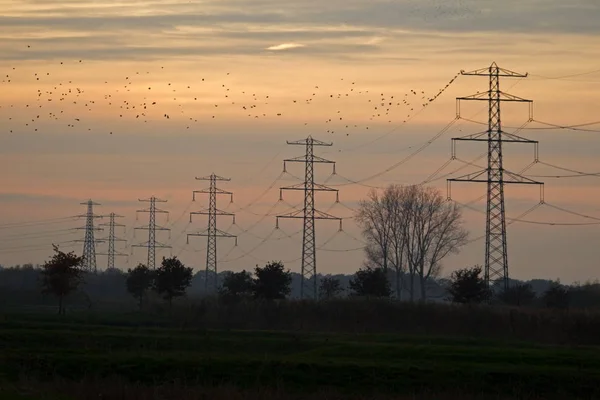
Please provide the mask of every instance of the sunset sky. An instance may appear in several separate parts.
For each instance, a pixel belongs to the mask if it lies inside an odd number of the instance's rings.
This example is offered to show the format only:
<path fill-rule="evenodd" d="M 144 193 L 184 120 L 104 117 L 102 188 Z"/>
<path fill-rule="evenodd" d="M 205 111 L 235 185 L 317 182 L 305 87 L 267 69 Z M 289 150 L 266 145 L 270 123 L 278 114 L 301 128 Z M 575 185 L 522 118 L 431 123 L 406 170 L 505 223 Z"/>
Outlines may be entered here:
<path fill-rule="evenodd" d="M 600 3 L 596 0 L 326 0 L 212 0 L 200 1 L 0 0 L 0 265 L 41 263 L 51 255 L 51 242 L 81 252 L 82 243 L 67 243 L 83 237 L 84 219 L 67 218 L 85 213 L 84 202 L 91 198 L 102 205 L 94 210 L 100 215 L 119 213 L 127 229 L 117 233 L 131 245 L 147 241 L 147 232 L 132 230 L 147 223 L 147 215 L 134 212 L 148 205 L 137 201 L 154 195 L 169 201 L 159 206 L 171 212 L 169 221 L 159 215 L 160 224 L 171 228 L 173 234 L 157 233 L 159 240 L 174 247 L 157 255 L 177 255 L 196 270 L 205 268 L 205 238 L 192 238 L 186 245 L 186 234 L 203 230 L 207 220 L 197 215 L 189 224 L 189 213 L 209 206 L 202 194 L 192 203 L 192 191 L 207 188 L 207 183 L 193 179 L 213 173 L 232 179 L 219 187 L 235 193 L 233 204 L 226 195 L 219 198 L 218 208 L 237 213 L 235 226 L 227 216 L 219 220 L 219 228 L 239 236 L 237 248 L 231 239 L 219 240 L 219 270 L 250 269 L 269 260 L 283 260 L 290 269 L 299 273 L 302 238 L 300 220 L 283 220 L 275 231 L 275 215 L 302 205 L 300 193 L 284 193 L 284 202 L 279 202 L 279 187 L 296 183 L 303 174 L 302 165 L 290 163 L 283 175 L 283 159 L 303 155 L 304 148 L 285 144 L 309 135 L 334 145 L 316 149 L 316 154 L 337 161 L 337 176 L 328 165 L 317 165 L 318 180 L 339 189 L 340 204 L 330 192 L 317 194 L 317 208 L 348 218 L 371 187 L 424 182 L 450 159 L 451 138 L 486 130 L 488 105 L 484 102 L 462 103 L 461 116 L 446 133 L 401 164 L 456 118 L 456 98 L 487 90 L 487 78 L 458 76 L 459 72 L 487 67 L 494 61 L 504 68 L 530 75 L 524 79 L 502 79 L 502 90 L 534 101 L 534 119 L 518 134 L 540 142 L 540 162 L 523 172 L 527 177 L 545 182 L 545 204 L 507 228 L 510 276 L 517 279 L 547 278 L 570 282 L 597 279 L 600 247 Z M 317 222 L 318 270 L 322 273 L 353 273 L 362 265 L 361 234 L 352 219 L 345 219 L 343 233 L 333 221 Z M 453 183 L 452 198 L 463 204 L 482 198 L 463 211 L 472 240 L 485 232 L 485 184 Z M 485 166 L 485 143 L 459 143 L 456 157 L 430 182 L 446 195 L 446 179 L 478 170 L 460 160 Z M 537 187 L 506 187 L 507 223 L 540 202 Z M 484 262 L 484 240 L 479 239 L 444 261 L 444 276 L 453 270 Z M 532 145 L 505 145 L 505 169 L 519 173 L 533 161 Z M 528 121 L 527 104 L 503 105 L 503 123 L 509 133 Z M 146 251 L 117 245 L 129 258 L 118 258 L 119 267 L 126 269 L 146 260 Z M 549 129 L 549 124 L 580 127 L 576 129 Z M 105 269 L 106 257 L 98 255 L 98 266 Z M 98 252 L 106 252 L 106 245 L 98 244 Z"/>

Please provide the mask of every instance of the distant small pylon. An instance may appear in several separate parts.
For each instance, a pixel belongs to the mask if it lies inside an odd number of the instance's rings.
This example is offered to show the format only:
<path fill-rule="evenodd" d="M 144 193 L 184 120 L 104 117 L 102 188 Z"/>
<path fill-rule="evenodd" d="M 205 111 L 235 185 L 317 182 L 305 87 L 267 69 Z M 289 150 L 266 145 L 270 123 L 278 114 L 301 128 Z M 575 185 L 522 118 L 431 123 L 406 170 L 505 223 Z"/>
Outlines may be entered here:
<path fill-rule="evenodd" d="M 79 215 L 78 217 L 86 217 L 86 223 L 85 227 L 76 228 L 81 230 L 85 229 L 85 233 L 84 240 L 78 240 L 75 242 L 83 242 L 83 255 L 82 253 L 83 263 L 82 267 L 86 272 L 97 273 L 96 254 L 96 243 L 102 243 L 102 240 L 96 240 L 94 236 L 94 231 L 102 231 L 102 228 L 94 227 L 94 219 L 103 217 L 99 215 L 94 215 L 93 208 L 94 205 L 100 205 L 99 203 L 95 203 L 91 199 L 86 202 L 80 203 L 82 205 L 87 205 L 87 213 L 84 215 Z"/>
<path fill-rule="evenodd" d="M 167 231 L 171 229 L 160 226 L 156 224 L 156 214 L 159 213 L 168 214 L 168 211 L 163 210 L 156 208 L 156 203 L 159 202 L 166 203 L 168 200 L 161 200 L 153 196 L 148 199 L 139 199 L 140 202 L 150 202 L 150 208 L 139 210 L 136 212 L 149 213 L 149 224 L 146 226 L 136 228 L 134 229 L 147 230 L 149 234 L 147 242 L 143 244 L 133 245 L 132 248 L 137 247 L 146 247 L 148 250 L 147 267 L 153 270 L 156 265 L 156 248 L 170 248 L 172 247 L 156 241 L 156 230 Z"/>
<path fill-rule="evenodd" d="M 126 242 L 126 240 L 120 238 L 115 235 L 115 227 L 126 227 L 122 224 L 116 223 L 116 218 L 122 218 L 123 216 L 113 213 L 109 213 L 109 222 L 104 224 L 100 224 L 100 226 L 109 226 L 109 233 L 108 238 L 103 238 L 102 241 L 108 241 L 108 250 L 107 254 L 101 253 L 99 254 L 108 256 L 107 265 L 107 269 L 115 269 L 115 256 L 127 256 L 127 254 L 116 251 L 115 246 L 115 242 Z"/>

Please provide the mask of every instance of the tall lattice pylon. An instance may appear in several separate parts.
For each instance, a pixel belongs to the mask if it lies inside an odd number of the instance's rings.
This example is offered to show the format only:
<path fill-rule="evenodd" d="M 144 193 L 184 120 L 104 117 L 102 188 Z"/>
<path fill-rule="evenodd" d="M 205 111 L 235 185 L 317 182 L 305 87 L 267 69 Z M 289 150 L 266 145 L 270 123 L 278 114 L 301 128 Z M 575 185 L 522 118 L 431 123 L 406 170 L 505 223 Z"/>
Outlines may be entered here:
<path fill-rule="evenodd" d="M 101 239 L 104 241 L 108 242 L 108 253 L 98 253 L 101 255 L 107 255 L 108 258 L 107 263 L 107 269 L 115 269 L 115 256 L 127 256 L 127 254 L 116 251 L 115 246 L 115 242 L 126 242 L 126 240 L 116 236 L 115 231 L 115 227 L 125 227 L 125 225 L 116 222 L 116 218 L 123 218 L 123 216 L 113 213 L 108 214 L 109 219 L 109 223 L 100 224 L 100 226 L 108 226 L 109 230 L 108 237 Z"/>
<path fill-rule="evenodd" d="M 233 193 L 221 189 L 217 187 L 217 181 L 230 181 L 230 179 L 218 176 L 213 173 L 209 176 L 198 178 L 195 180 L 209 181 L 209 188 L 193 192 L 193 201 L 195 201 L 197 193 L 209 195 L 209 208 L 203 210 L 190 213 L 190 224 L 192 221 L 192 215 L 208 215 L 208 226 L 206 230 L 200 232 L 188 234 L 187 239 L 189 244 L 189 236 L 196 236 L 207 237 L 206 265 L 205 282 L 205 289 L 208 293 L 212 292 L 216 292 L 218 284 L 217 251 L 217 238 L 235 238 L 237 247 L 237 237 L 217 228 L 217 216 L 232 216 L 235 224 L 235 214 L 224 211 L 217 208 L 217 195 L 227 195 L 231 196 L 229 201 L 233 202 Z"/>
<path fill-rule="evenodd" d="M 83 251 L 82 255 L 83 259 L 83 263 L 82 267 L 86 272 L 97 273 L 96 252 L 96 243 L 102 243 L 102 241 L 95 238 L 94 231 L 102 231 L 102 228 L 94 226 L 94 220 L 98 218 L 102 218 L 102 216 L 94 214 L 93 207 L 101 204 L 93 202 L 91 199 L 86 202 L 80 203 L 82 205 L 87 205 L 87 213 L 84 215 L 79 215 L 78 217 L 86 217 L 86 225 L 77 229 L 85 230 L 84 240 L 78 240 L 75 242 L 83 242 Z"/>
<path fill-rule="evenodd" d="M 299 162 L 305 164 L 305 175 L 304 182 L 280 189 L 280 200 L 284 199 L 282 194 L 283 190 L 299 190 L 304 192 L 304 205 L 303 209 L 276 217 L 276 227 L 279 227 L 279 218 L 303 219 L 304 224 L 303 229 L 302 261 L 301 268 L 301 298 L 318 299 L 318 292 L 315 233 L 315 220 L 338 220 L 342 229 L 342 219 L 315 209 L 315 191 L 336 192 L 336 202 L 339 202 L 338 190 L 314 182 L 314 163 L 324 163 L 333 165 L 333 174 L 335 174 L 335 162 L 314 155 L 314 146 L 332 146 L 333 144 L 320 141 L 310 137 L 293 142 L 287 141 L 287 145 L 305 145 L 305 155 L 290 159 L 284 160 L 284 172 L 286 172 L 286 162 Z"/>
<path fill-rule="evenodd" d="M 169 212 L 156 207 L 156 203 L 166 203 L 168 200 L 161 200 L 153 196 L 148 199 L 139 199 L 140 202 L 146 202 L 150 203 L 150 207 L 146 209 L 137 210 L 137 213 L 149 213 L 149 224 L 145 226 L 134 228 L 137 230 L 148 230 L 148 242 L 132 246 L 132 250 L 135 247 L 146 247 L 148 250 L 147 267 L 154 270 L 156 266 L 156 248 L 171 248 L 171 246 L 161 243 L 156 240 L 156 231 L 169 231 L 171 229 L 157 225 L 156 220 L 156 214 L 168 214 Z"/>
<path fill-rule="evenodd" d="M 473 76 L 484 76 L 489 78 L 489 91 L 465 97 L 457 97 L 457 117 L 460 118 L 460 101 L 465 100 L 488 101 L 488 131 L 453 139 L 453 153 L 451 157 L 455 158 L 455 141 L 483 141 L 488 143 L 488 165 L 486 169 L 456 178 L 448 180 L 449 199 L 451 181 L 468 182 L 478 182 L 487 183 L 486 239 L 485 250 L 485 279 L 488 287 L 499 285 L 506 291 L 509 285 L 509 272 L 505 215 L 505 205 L 504 184 L 525 184 L 540 185 L 540 201 L 543 202 L 543 183 L 535 181 L 505 169 L 503 162 L 503 143 L 527 143 L 534 144 L 536 161 L 538 142 L 521 137 L 515 134 L 503 131 L 501 121 L 501 102 L 520 102 L 529 104 L 529 122 L 533 120 L 533 102 L 516 96 L 505 93 L 500 90 L 500 78 L 525 78 L 528 74 L 521 74 L 498 67 L 494 62 L 490 67 L 469 72 L 460 71 L 462 75 Z"/>

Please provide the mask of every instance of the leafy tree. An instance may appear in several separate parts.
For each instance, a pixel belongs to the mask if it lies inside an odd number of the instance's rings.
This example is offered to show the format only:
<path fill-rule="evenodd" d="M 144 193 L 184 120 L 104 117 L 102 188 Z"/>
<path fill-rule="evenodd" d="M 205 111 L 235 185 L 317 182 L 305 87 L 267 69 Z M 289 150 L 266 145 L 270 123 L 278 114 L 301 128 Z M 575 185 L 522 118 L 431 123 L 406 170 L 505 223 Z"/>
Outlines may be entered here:
<path fill-rule="evenodd" d="M 490 292 L 485 281 L 481 276 L 482 268 L 481 266 L 475 266 L 471 268 L 467 268 L 455 271 L 451 274 L 450 283 L 448 290 L 451 302 L 466 304 L 478 304 L 487 300 L 490 296 Z"/>
<path fill-rule="evenodd" d="M 128 270 L 126 281 L 127 290 L 132 296 L 138 300 L 140 312 L 142 310 L 143 304 L 143 300 L 147 292 L 152 286 L 154 277 L 152 272 L 145 264 L 139 264 L 136 268 Z"/>
<path fill-rule="evenodd" d="M 225 274 L 220 292 L 220 294 L 224 299 L 237 300 L 243 297 L 251 295 L 253 290 L 254 284 L 251 274 L 245 270 L 236 273 L 230 271 Z"/>
<path fill-rule="evenodd" d="M 340 280 L 334 277 L 330 276 L 325 276 L 321 281 L 319 288 L 319 298 L 327 300 L 336 297 L 343 291 Z"/>
<path fill-rule="evenodd" d="M 546 292 L 543 292 L 542 299 L 547 308 L 568 308 L 570 298 L 568 288 L 560 284 L 560 282 L 553 282 L 553 283 Z"/>
<path fill-rule="evenodd" d="M 358 270 L 355 274 L 354 278 L 349 281 L 349 286 L 355 296 L 374 297 L 390 297 L 391 293 L 390 283 L 387 277 L 386 271 L 382 268 L 374 268 L 367 266 Z"/>
<path fill-rule="evenodd" d="M 516 306 L 524 306 L 531 305 L 534 301 L 536 299 L 536 295 L 531 285 L 529 284 L 519 283 L 509 287 L 506 291 L 502 291 L 498 296 L 500 301 L 506 304 Z"/>
<path fill-rule="evenodd" d="M 183 263 L 175 257 L 167 258 L 163 258 L 161 265 L 154 273 L 153 288 L 163 299 L 168 301 L 170 307 L 171 307 L 173 298 L 184 296 L 187 288 L 191 285 L 191 281 L 193 274 L 193 269 L 191 268 L 185 267 Z"/>
<path fill-rule="evenodd" d="M 263 268 L 256 266 L 255 271 L 254 288 L 254 297 L 267 300 L 284 299 L 291 291 L 292 276 L 290 271 L 285 271 L 283 263 L 274 261 L 269 263 Z"/>
<path fill-rule="evenodd" d="M 73 252 L 65 253 L 59 250 L 58 246 L 52 245 L 55 253 L 49 261 L 46 261 L 42 267 L 41 278 L 42 289 L 43 293 L 49 293 L 57 296 L 59 301 L 58 306 L 58 314 L 65 315 L 65 309 L 63 305 L 64 298 L 72 292 L 75 291 L 83 280 L 83 271 L 81 268 L 83 258 L 75 255 Z"/>

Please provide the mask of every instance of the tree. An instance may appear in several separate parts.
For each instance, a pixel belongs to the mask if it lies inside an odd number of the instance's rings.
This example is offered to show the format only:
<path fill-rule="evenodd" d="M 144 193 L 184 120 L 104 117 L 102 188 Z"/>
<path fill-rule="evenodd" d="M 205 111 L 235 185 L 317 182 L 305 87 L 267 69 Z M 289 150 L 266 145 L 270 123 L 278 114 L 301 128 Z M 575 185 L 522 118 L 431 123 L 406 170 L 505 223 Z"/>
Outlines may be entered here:
<path fill-rule="evenodd" d="M 52 245 L 55 253 L 49 261 L 46 261 L 42 267 L 41 278 L 42 289 L 43 293 L 49 293 L 57 296 L 59 301 L 58 306 L 58 314 L 65 315 L 65 310 L 63 304 L 64 298 L 72 292 L 75 291 L 83 280 L 83 271 L 81 268 L 83 258 L 75 255 L 73 252 L 65 253 L 59 250 L 58 246 Z"/>
<path fill-rule="evenodd" d="M 490 296 L 490 292 L 485 281 L 481 276 L 482 270 L 482 266 L 473 266 L 475 267 L 462 269 L 452 272 L 450 280 L 450 286 L 447 288 L 450 295 L 450 300 L 455 303 L 468 304 L 478 304 L 487 300 Z"/>
<path fill-rule="evenodd" d="M 502 291 L 499 295 L 499 300 L 506 304 L 516 306 L 522 306 L 531 305 L 536 298 L 536 295 L 531 285 L 522 283 L 517 283 L 517 284 L 510 286 L 506 291 Z"/>
<path fill-rule="evenodd" d="M 140 264 L 132 270 L 130 268 L 128 271 L 126 282 L 127 291 L 135 298 L 139 301 L 139 309 L 142 310 L 143 304 L 143 300 L 147 292 L 152 286 L 154 277 L 152 272 L 145 264 Z"/>
<path fill-rule="evenodd" d="M 411 278 L 411 300 L 414 299 L 413 288 L 415 275 L 419 278 L 421 291 L 421 300 L 426 301 L 426 286 L 429 279 L 438 275 L 441 270 L 441 262 L 447 255 L 458 252 L 460 248 L 467 243 L 468 232 L 463 228 L 463 220 L 461 211 L 455 203 L 448 202 L 442 196 L 438 189 L 419 186 L 410 186 L 407 191 L 403 206 L 404 228 L 404 234 L 409 271 Z"/>
<path fill-rule="evenodd" d="M 274 261 L 266 264 L 263 268 L 256 266 L 255 270 L 254 289 L 254 297 L 267 300 L 284 299 L 291 291 L 292 276 L 290 271 L 285 271 L 283 263 Z"/>
<path fill-rule="evenodd" d="M 406 189 L 399 185 L 391 185 L 380 194 L 375 190 L 370 190 L 367 200 L 360 201 L 356 219 L 358 224 L 362 229 L 362 234 L 367 243 L 365 249 L 366 261 L 365 265 L 372 268 L 382 268 L 386 275 L 390 267 L 394 269 L 396 280 L 396 295 L 400 298 L 402 287 L 402 275 L 404 267 L 405 242 L 404 237 L 402 199 Z"/>
<path fill-rule="evenodd" d="M 238 300 L 243 297 L 251 295 L 253 290 L 254 283 L 251 274 L 245 270 L 236 273 L 230 271 L 226 273 L 220 290 L 220 294 L 224 299 Z"/>
<path fill-rule="evenodd" d="M 469 233 L 463 228 L 462 213 L 456 204 L 447 202 L 437 189 L 420 186 L 409 186 L 391 185 L 380 195 L 375 191 L 371 191 L 367 200 L 361 202 L 355 219 L 363 230 L 363 235 L 368 243 L 365 249 L 367 257 L 367 267 L 381 267 L 386 272 L 389 265 L 393 266 L 396 272 L 396 293 L 401 294 L 403 269 L 407 266 L 410 280 L 409 293 L 413 301 L 415 297 L 415 278 L 420 279 L 421 299 L 426 301 L 426 291 L 428 280 L 438 275 L 441 270 L 441 261 L 448 255 L 457 252 L 466 242 Z"/>
<path fill-rule="evenodd" d="M 391 287 L 386 273 L 383 268 L 374 268 L 367 266 L 356 271 L 354 278 L 349 281 L 349 286 L 355 296 L 374 297 L 390 297 L 391 293 Z"/>
<path fill-rule="evenodd" d="M 164 300 L 168 301 L 170 307 L 171 307 L 173 298 L 179 297 L 183 296 L 190 285 L 193 274 L 193 269 L 184 266 L 181 261 L 176 258 L 178 257 L 163 258 L 161 265 L 154 273 L 153 288 Z"/>
<path fill-rule="evenodd" d="M 569 304 L 569 293 L 568 288 L 562 285 L 558 281 L 553 283 L 544 294 L 543 292 L 542 299 L 547 308 L 568 308 Z"/>
<path fill-rule="evenodd" d="M 321 281 L 319 288 L 319 298 L 327 300 L 337 297 L 342 291 L 341 284 L 340 280 L 331 276 L 325 276 Z"/>

